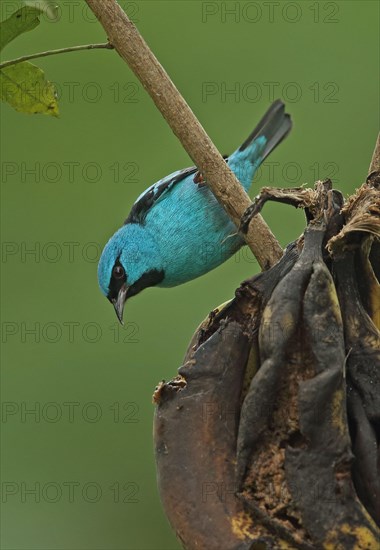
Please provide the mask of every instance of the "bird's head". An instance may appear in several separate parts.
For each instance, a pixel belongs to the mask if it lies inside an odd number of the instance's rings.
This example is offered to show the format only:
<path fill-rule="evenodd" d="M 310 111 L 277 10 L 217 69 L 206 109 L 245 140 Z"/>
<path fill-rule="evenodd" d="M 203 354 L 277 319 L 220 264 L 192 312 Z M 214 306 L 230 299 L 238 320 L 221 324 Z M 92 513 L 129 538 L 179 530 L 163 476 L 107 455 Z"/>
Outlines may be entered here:
<path fill-rule="evenodd" d="M 142 225 L 136 224 L 126 224 L 113 235 L 104 248 L 98 266 L 98 277 L 99 285 L 103 293 L 114 306 L 118 319 L 122 324 L 124 306 L 127 299 L 137 294 L 143 289 L 160 283 L 164 277 L 164 273 L 158 248 L 155 241 Z"/>

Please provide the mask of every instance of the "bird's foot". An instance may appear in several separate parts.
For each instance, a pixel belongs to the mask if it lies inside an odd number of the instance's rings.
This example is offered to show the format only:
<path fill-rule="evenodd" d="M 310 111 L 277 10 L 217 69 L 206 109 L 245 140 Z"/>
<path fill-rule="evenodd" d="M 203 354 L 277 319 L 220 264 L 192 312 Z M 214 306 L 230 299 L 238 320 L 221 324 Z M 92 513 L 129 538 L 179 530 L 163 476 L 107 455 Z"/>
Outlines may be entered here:
<path fill-rule="evenodd" d="M 206 186 L 206 182 L 203 177 L 202 173 L 198 170 L 195 174 L 193 179 L 194 183 L 198 185 L 198 187 L 204 187 Z"/>

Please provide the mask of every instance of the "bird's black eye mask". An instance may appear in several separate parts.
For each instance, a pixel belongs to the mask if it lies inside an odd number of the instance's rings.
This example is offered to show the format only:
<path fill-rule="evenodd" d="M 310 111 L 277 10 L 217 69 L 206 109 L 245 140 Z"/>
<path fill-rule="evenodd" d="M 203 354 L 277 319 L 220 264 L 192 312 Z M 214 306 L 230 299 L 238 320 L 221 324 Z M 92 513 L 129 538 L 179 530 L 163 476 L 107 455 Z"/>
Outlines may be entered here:
<path fill-rule="evenodd" d="M 109 287 L 109 291 L 107 297 L 110 301 L 117 300 L 119 292 L 122 286 L 126 284 L 127 278 L 126 272 L 120 262 L 119 257 L 115 263 L 113 267 Z"/>
<path fill-rule="evenodd" d="M 159 283 L 164 279 L 164 271 L 155 269 L 150 270 L 143 274 L 137 282 L 130 286 L 127 285 L 127 275 L 118 257 L 115 263 L 112 271 L 107 298 L 112 302 L 117 301 L 119 294 L 121 288 L 126 284 L 127 288 L 126 297 L 131 297 L 137 294 L 144 289 L 151 286 L 154 286 Z"/>

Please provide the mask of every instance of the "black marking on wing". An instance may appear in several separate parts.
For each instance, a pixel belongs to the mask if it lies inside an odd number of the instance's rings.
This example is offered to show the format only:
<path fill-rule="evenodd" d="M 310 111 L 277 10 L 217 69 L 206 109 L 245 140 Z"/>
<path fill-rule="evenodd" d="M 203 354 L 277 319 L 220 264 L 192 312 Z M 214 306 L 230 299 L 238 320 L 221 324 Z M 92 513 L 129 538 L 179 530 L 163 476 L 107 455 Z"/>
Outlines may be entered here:
<path fill-rule="evenodd" d="M 147 213 L 163 194 L 166 192 L 189 175 L 197 172 L 197 167 L 191 167 L 182 170 L 173 177 L 165 179 L 157 185 L 154 185 L 135 202 L 129 214 L 124 223 L 124 225 L 131 223 L 136 223 L 143 224 Z"/>

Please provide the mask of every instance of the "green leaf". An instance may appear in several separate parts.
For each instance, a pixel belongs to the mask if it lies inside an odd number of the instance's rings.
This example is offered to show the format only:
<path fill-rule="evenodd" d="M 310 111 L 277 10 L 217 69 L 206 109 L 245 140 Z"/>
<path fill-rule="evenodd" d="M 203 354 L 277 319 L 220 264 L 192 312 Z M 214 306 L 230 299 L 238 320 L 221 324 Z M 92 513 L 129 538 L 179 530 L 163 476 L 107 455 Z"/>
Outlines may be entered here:
<path fill-rule="evenodd" d="M 23 62 L 18 64 L 9 66 L 0 71 L 0 99 L 6 102 L 16 110 L 20 112 L 32 114 L 39 114 L 41 113 L 57 117 L 59 112 L 55 89 L 54 85 L 45 79 L 44 71 L 36 66 L 28 62 Z"/>
<path fill-rule="evenodd" d="M 46 14 L 51 21 L 56 20 L 58 13 L 58 8 L 56 4 L 50 0 L 24 0 L 23 2 L 26 6 L 30 6 L 38 9 L 42 12 L 46 13 Z"/>
<path fill-rule="evenodd" d="M 7 19 L 0 23 L 0 51 L 9 43 L 23 33 L 32 30 L 38 26 L 40 22 L 39 16 L 44 12 L 52 22 L 57 18 L 57 7 L 48 0 L 28 0 L 23 2 L 26 5 L 15 12 Z"/>
<path fill-rule="evenodd" d="M 45 79 L 44 72 L 36 66 L 28 62 L 24 62 L 6 67 L 0 71 L 0 100 L 5 101 L 18 111 L 25 113 L 41 113 L 58 116 L 59 112 L 54 85 Z M 19 9 L 7 19 L 0 23 L 0 51 L 8 44 L 23 33 L 34 29 L 39 25 L 41 13 L 45 13 L 52 21 L 56 16 L 56 9 L 49 0 L 28 1 L 22 2 L 26 5 Z"/>
<path fill-rule="evenodd" d="M 26 6 L 21 8 L 14 13 L 7 19 L 0 23 L 0 50 L 2 50 L 5 46 L 23 33 L 32 30 L 40 24 L 39 17 L 41 14 L 41 10 L 35 7 Z"/>

